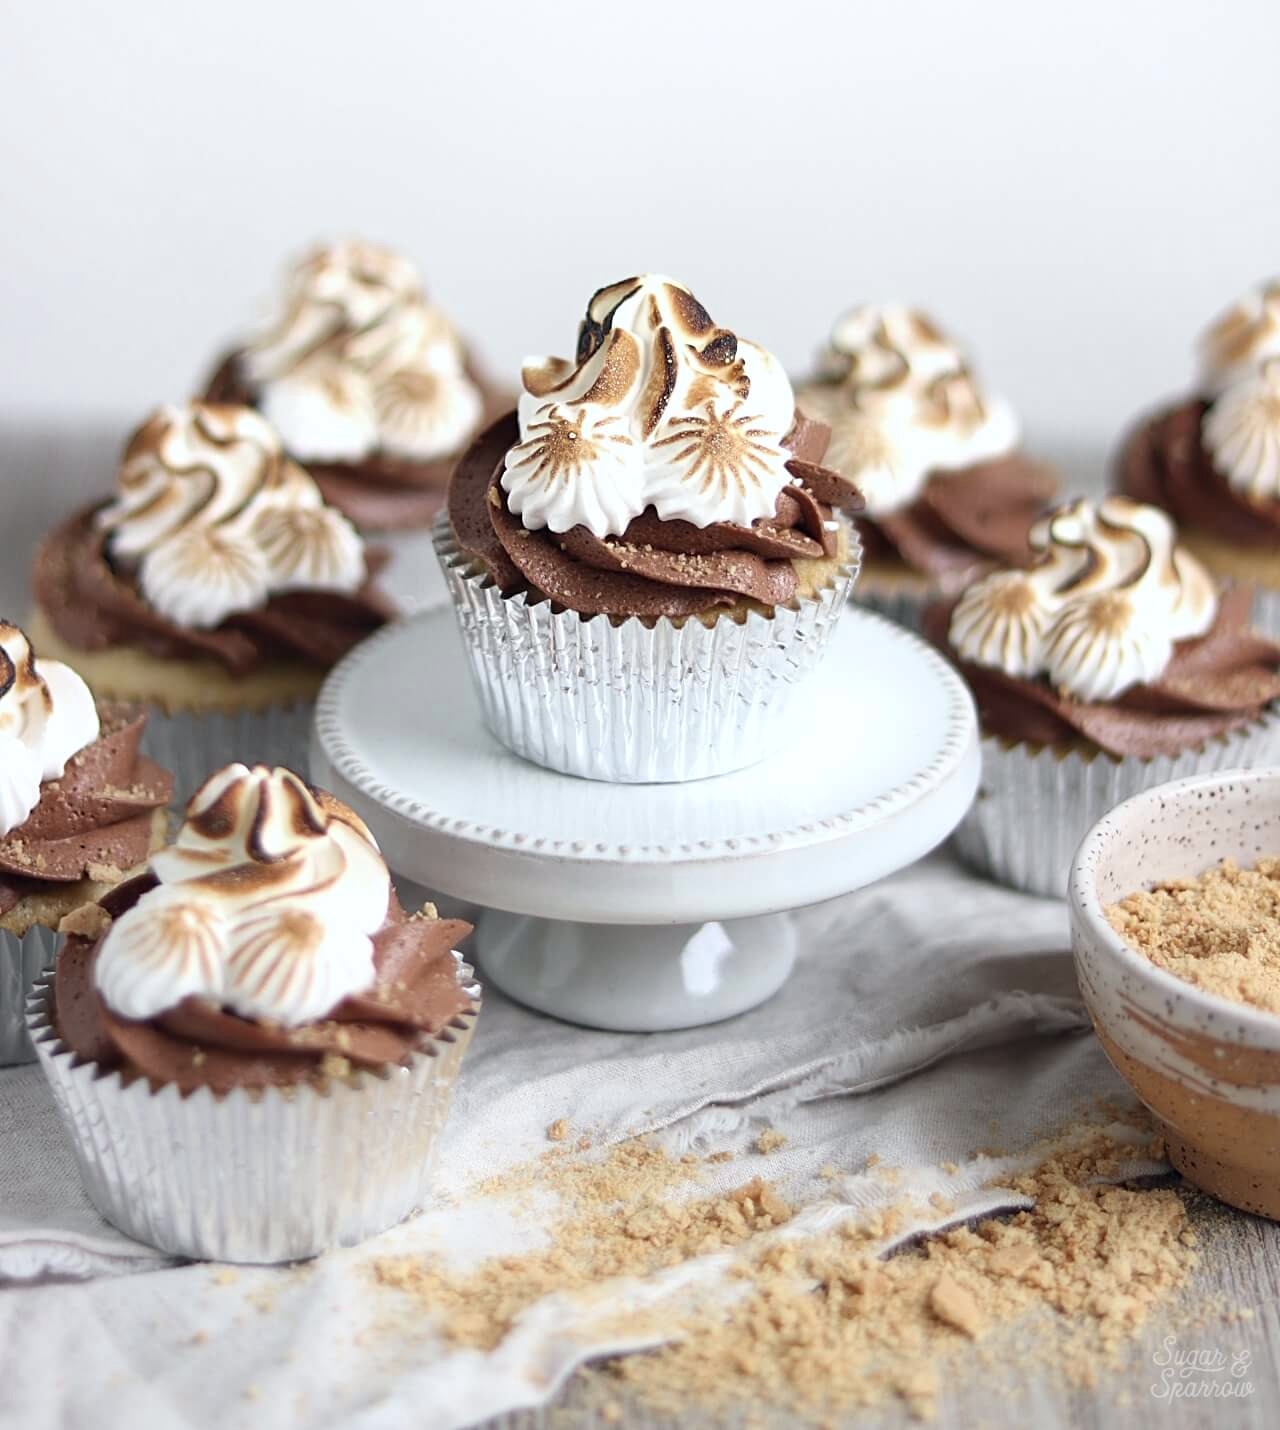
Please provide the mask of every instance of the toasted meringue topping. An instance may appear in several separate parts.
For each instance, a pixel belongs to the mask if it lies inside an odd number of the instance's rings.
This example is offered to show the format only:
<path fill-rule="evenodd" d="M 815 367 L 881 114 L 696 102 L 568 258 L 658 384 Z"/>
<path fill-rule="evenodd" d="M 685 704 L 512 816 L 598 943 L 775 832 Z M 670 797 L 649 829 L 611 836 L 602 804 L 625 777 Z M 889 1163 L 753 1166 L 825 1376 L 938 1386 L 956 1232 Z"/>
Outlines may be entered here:
<path fill-rule="evenodd" d="M 1215 466 L 1233 488 L 1255 502 L 1280 501 L 1280 356 L 1267 361 L 1226 388 L 1205 413 L 1201 434 Z"/>
<path fill-rule="evenodd" d="M 1176 545 L 1173 522 L 1157 508 L 1112 495 L 1096 505 L 1080 498 L 1039 519 L 1029 537 L 1039 557 L 1028 571 L 997 571 L 969 587 L 954 609 L 948 633 L 951 645 L 962 659 L 1020 678 L 1045 677 L 1065 695 L 1089 702 L 1111 700 L 1136 684 L 1158 681 L 1172 656 L 1175 642 L 1205 634 L 1217 613 L 1217 589 L 1198 561 Z"/>
<path fill-rule="evenodd" d="M 376 451 L 428 462 L 461 449 L 478 425 L 483 407 L 480 392 L 467 373 L 461 342 L 443 314 L 427 302 L 418 272 L 406 259 L 382 247 L 348 240 L 312 251 L 290 269 L 278 315 L 243 352 L 247 373 L 259 389 L 262 409 L 279 431 L 289 451 L 302 460 L 356 462 Z"/>
<path fill-rule="evenodd" d="M 1251 377 L 1260 365 L 1280 355 L 1280 279 L 1275 279 L 1249 292 L 1212 324 L 1200 339 L 1199 356 L 1201 386 L 1208 395 L 1215 396 L 1242 380 Z"/>
<path fill-rule="evenodd" d="M 580 328 L 576 363 L 551 357 L 527 361 L 518 412 L 521 441 L 508 452 L 502 483 L 510 508 L 528 528 L 562 532 L 581 524 L 598 537 L 622 534 L 630 521 L 651 505 L 663 520 L 685 520 L 701 528 L 717 522 L 748 523 L 773 516 L 779 494 L 790 480 L 783 440 L 794 424 L 795 406 L 791 385 L 775 358 L 716 324 L 684 285 L 649 274 L 611 285 L 594 294 Z"/>
<path fill-rule="evenodd" d="M 36 660 L 23 630 L 0 620 L 0 838 L 21 827 L 40 801 L 42 783 L 62 777 L 68 760 L 99 738 L 100 725 L 94 698 L 82 678 L 66 664 L 55 660 Z"/>
<path fill-rule="evenodd" d="M 857 307 L 840 318 L 819 361 L 820 381 L 800 389 L 800 405 L 832 426 L 827 462 L 858 483 L 870 517 L 887 515 L 915 501 L 931 472 L 961 469 L 1008 454 L 1019 440 L 1018 423 L 1009 404 L 982 391 L 959 348 L 924 314 L 899 305 Z"/>
<path fill-rule="evenodd" d="M 118 496 L 97 517 L 108 533 L 111 558 L 136 567 L 140 592 L 155 611 L 190 629 L 213 628 L 234 614 L 258 608 L 274 594 L 302 588 L 353 593 L 365 582 L 365 560 L 361 539 L 346 518 L 325 504 L 312 478 L 284 456 L 278 436 L 260 414 L 246 407 L 193 403 L 160 408 L 129 438 L 120 472 Z"/>
<path fill-rule="evenodd" d="M 207 999 L 246 1018 L 268 1019 L 290 1027 L 326 1017 L 347 997 L 372 988 L 376 980 L 371 937 L 385 921 L 390 895 L 390 877 L 370 832 L 348 808 L 310 788 L 289 770 L 233 764 L 214 775 L 193 798 L 174 844 L 152 856 L 151 871 L 161 881 L 114 923 L 103 939 L 94 974 L 105 1003 L 121 1016 L 138 1020 L 157 1016 L 191 996 Z"/>

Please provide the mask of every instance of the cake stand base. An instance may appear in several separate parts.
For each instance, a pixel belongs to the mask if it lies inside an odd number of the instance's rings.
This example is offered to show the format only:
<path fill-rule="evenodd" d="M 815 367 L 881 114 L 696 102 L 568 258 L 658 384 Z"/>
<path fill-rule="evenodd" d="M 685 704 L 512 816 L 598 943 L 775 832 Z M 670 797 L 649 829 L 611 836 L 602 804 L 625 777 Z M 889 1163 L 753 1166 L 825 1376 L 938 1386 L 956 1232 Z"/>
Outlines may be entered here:
<path fill-rule="evenodd" d="M 668 925 L 614 925 L 541 919 L 484 909 L 477 925 L 476 952 L 488 981 L 520 1003 L 571 1022 L 608 1030 L 639 1032 L 671 1030 L 721 1021 L 758 1005 L 776 993 L 790 975 L 797 953 L 793 918 L 784 913 L 755 918 Z"/>
<path fill-rule="evenodd" d="M 779 754 L 748 770 L 687 784 L 615 785 L 574 778 L 529 764 L 501 746 L 484 728 L 451 610 L 432 610 L 388 628 L 358 647 L 332 672 L 319 698 L 312 747 L 312 778 L 350 804 L 367 823 L 400 881 L 407 906 L 433 888 L 442 914 L 468 918 L 478 929 L 465 948 L 485 979 L 524 1004 L 568 1021 L 610 1030 L 659 1031 L 716 1022 L 757 1006 L 784 984 L 797 956 L 797 934 L 789 911 L 846 894 L 913 863 L 947 838 L 967 811 L 976 790 L 980 760 L 973 702 L 958 675 L 924 641 L 853 606 L 844 613 L 825 662 L 795 713 L 795 736 Z"/>

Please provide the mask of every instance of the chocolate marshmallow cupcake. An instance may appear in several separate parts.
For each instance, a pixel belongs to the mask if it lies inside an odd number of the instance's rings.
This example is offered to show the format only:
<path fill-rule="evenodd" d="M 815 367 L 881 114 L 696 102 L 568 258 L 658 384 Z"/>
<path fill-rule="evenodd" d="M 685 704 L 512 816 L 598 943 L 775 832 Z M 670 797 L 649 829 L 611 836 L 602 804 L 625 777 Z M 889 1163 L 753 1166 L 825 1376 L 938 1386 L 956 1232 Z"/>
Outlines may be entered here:
<path fill-rule="evenodd" d="M 1253 585 L 1255 594 L 1254 619 L 1267 633 L 1280 637 L 1280 279 L 1247 295 L 1208 329 L 1200 343 L 1198 380 L 1194 394 L 1143 419 L 1124 442 L 1116 464 L 1116 486 L 1129 496 L 1165 507 L 1178 521 L 1183 541 L 1217 576 Z"/>
<path fill-rule="evenodd" d="M 853 308 L 837 322 L 814 379 L 797 390 L 801 406 L 832 428 L 825 461 L 858 484 L 867 505 L 857 524 L 865 552 L 857 599 L 914 626 L 928 601 L 954 595 L 987 569 L 1030 562 L 1029 525 L 1054 496 L 1058 483 L 1048 467 L 1027 457 L 1019 447 L 1019 424 L 1009 402 L 982 389 L 960 349 L 924 314 L 898 305 Z"/>
<path fill-rule="evenodd" d="M 431 906 L 410 917 L 400 906 L 373 837 L 352 810 L 287 770 L 233 765 L 212 776 L 192 801 L 174 844 L 153 855 L 148 871 L 75 916 L 54 976 L 30 1000 L 29 1027 L 67 1128 L 89 1197 L 108 1220 L 131 1236 L 177 1255 L 237 1261 L 287 1261 L 358 1241 L 398 1222 L 424 1203 L 435 1146 L 478 1006 L 479 991 L 454 949 L 471 926 L 438 918 Z"/>
<path fill-rule="evenodd" d="M 508 394 L 496 392 L 486 381 L 445 315 L 427 300 L 419 273 L 408 260 L 385 248 L 354 240 L 315 248 L 289 269 L 274 320 L 223 359 L 204 393 L 207 401 L 255 405 L 279 432 L 288 455 L 308 468 L 327 500 L 366 530 L 398 530 L 429 525 L 442 504 L 454 462 L 481 427 L 509 406 Z"/>
<path fill-rule="evenodd" d="M 1028 569 L 1003 569 L 981 579 L 956 601 L 932 607 L 925 618 L 929 633 L 957 663 L 975 691 L 983 733 L 983 774 L 976 802 L 955 837 L 967 861 L 1002 882 L 1040 894 L 1062 895 L 1075 849 L 1087 831 L 1111 808 L 1145 788 L 1190 775 L 1262 762 L 1280 755 L 1280 645 L 1249 628 L 1250 592 L 1240 587 L 1221 589 L 1197 559 L 1176 543 L 1174 526 L 1164 511 L 1118 496 L 1096 505 L 1077 499 L 1038 521 L 1030 532 L 1035 559 Z"/>
<path fill-rule="evenodd" d="M 308 473 L 284 456 L 278 437 L 261 416 L 250 408 L 194 403 L 159 409 L 132 435 L 124 451 L 115 497 L 79 510 L 49 535 L 37 550 L 34 574 L 36 608 L 31 630 L 38 649 L 75 664 L 99 698 L 142 703 L 151 710 L 146 748 L 177 774 L 179 792 L 188 796 L 210 768 L 236 756 L 305 763 L 312 700 L 328 668 L 395 612 L 373 580 L 382 558 L 369 553 L 348 518 L 326 504 Z"/>
<path fill-rule="evenodd" d="M 102 895 L 138 866 L 164 840 L 172 780 L 168 773 L 139 754 L 139 741 L 147 716 L 134 708 L 96 705 L 87 685 L 72 668 L 56 660 L 35 657 L 22 629 L 0 620 L 0 1064 L 30 1061 L 34 1056 L 25 1028 L 24 1004 L 37 977 L 54 963 L 61 920 L 81 905 Z"/>
<path fill-rule="evenodd" d="M 716 324 L 683 284 L 644 275 L 596 292 L 580 327 L 575 360 L 543 358 L 525 364 L 519 408 L 487 428 L 459 463 L 436 535 L 487 725 L 515 753 L 559 771 L 612 781 L 679 781 L 721 773 L 757 762 L 786 739 L 789 697 L 816 669 L 857 571 L 858 541 L 834 509 L 856 510 L 861 502 L 853 484 L 822 465 L 827 430 L 798 412 L 787 377 L 771 354 Z"/>

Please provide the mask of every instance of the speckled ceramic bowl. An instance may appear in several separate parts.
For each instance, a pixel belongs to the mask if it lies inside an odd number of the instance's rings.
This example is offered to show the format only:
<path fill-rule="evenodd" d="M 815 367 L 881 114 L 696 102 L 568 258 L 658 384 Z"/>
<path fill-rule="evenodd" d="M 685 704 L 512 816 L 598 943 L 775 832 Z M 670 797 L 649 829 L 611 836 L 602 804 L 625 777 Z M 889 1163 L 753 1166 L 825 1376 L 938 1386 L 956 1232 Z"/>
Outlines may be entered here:
<path fill-rule="evenodd" d="M 1158 1119 L 1171 1161 L 1188 1180 L 1233 1206 L 1280 1220 L 1280 1017 L 1205 993 L 1161 969 L 1129 946 L 1108 924 L 1103 909 L 1134 892 L 1172 878 L 1197 876 L 1227 857 L 1245 866 L 1280 852 L 1280 767 L 1201 775 L 1152 788 L 1120 804 L 1089 831 L 1077 854 L 1068 886 L 1073 943 L 1078 980 L 1099 1037 L 1113 1065 Z"/>

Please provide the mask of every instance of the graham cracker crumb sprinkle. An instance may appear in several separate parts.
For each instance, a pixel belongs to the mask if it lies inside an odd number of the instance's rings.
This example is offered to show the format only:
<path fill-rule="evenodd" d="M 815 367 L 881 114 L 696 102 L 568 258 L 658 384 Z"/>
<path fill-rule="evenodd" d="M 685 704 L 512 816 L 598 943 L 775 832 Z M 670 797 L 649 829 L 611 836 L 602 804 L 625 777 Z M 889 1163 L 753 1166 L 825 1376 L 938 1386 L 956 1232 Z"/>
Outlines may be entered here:
<path fill-rule="evenodd" d="M 595 1394 L 601 1423 L 618 1423 L 601 1408 L 623 1398 L 683 1424 L 694 1414 L 757 1417 L 773 1409 L 793 1423 L 825 1424 L 845 1411 L 897 1402 L 921 1419 L 934 1413 L 945 1378 L 973 1366 L 995 1368 L 1016 1336 L 1019 1355 L 1076 1384 L 1089 1383 L 1128 1346 L 1155 1310 L 1168 1311 L 1197 1264 L 1182 1194 L 1168 1187 L 1101 1185 L 1140 1150 L 1097 1129 L 1076 1129 L 1070 1139 L 1038 1150 L 1033 1169 L 1003 1183 L 1035 1203 L 1031 1208 L 911 1239 L 886 1256 L 881 1248 L 913 1226 L 922 1209 L 906 1197 L 868 1212 L 853 1211 L 830 1231 L 801 1233 L 788 1198 L 759 1178 L 724 1194 L 704 1191 L 714 1158 L 672 1157 L 643 1139 L 584 1157 L 563 1145 L 474 1189 L 518 1201 L 531 1189 L 555 1192 L 560 1204 L 545 1245 L 458 1272 L 439 1256 L 382 1257 L 371 1267 L 376 1282 L 415 1303 L 411 1315 L 395 1306 L 395 1327 L 430 1322 L 453 1343 L 490 1350 L 500 1344 L 522 1313 L 553 1292 L 596 1299 L 611 1329 L 671 1339 L 655 1352 L 613 1360 L 580 1377 Z M 725 1301 L 672 1304 L 663 1312 L 624 1312 L 607 1283 L 617 1277 L 646 1276 L 704 1255 L 733 1250 L 729 1277 L 737 1293 Z"/>
<path fill-rule="evenodd" d="M 550 1124 L 546 1130 L 546 1139 L 553 1142 L 563 1142 L 569 1137 L 570 1129 L 567 1119 L 560 1118 Z"/>
<path fill-rule="evenodd" d="M 785 1146 L 787 1141 L 785 1135 L 775 1129 L 770 1128 L 762 1132 L 756 1140 L 755 1145 L 755 1150 L 762 1155 L 767 1155 Z"/>
<path fill-rule="evenodd" d="M 64 916 L 60 922 L 58 931 L 65 936 L 78 936 L 94 942 L 103 936 L 110 927 L 112 922 L 111 916 L 99 905 L 90 903 L 83 905 Z"/>
<path fill-rule="evenodd" d="M 1170 881 L 1133 894 L 1105 910 L 1109 923 L 1122 938 L 1152 963 L 1208 993 L 1269 1012 L 1280 1013 L 1280 857 L 1268 857 L 1247 870 L 1228 859 L 1195 879 Z"/>

